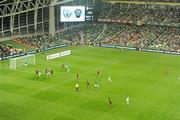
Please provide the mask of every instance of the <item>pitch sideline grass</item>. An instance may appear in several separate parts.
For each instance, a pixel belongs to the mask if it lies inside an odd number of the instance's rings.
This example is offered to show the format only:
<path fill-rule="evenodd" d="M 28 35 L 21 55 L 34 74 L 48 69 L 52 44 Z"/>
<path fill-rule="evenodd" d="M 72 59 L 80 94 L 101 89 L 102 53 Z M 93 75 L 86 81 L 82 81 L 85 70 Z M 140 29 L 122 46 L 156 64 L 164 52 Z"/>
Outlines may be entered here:
<path fill-rule="evenodd" d="M 46 52 L 45 54 L 40 53 L 36 55 L 36 65 L 30 65 L 26 67 L 22 67 L 15 71 L 9 71 L 7 61 L 4 64 L 4 70 L 1 60 L 0 71 L 0 120 L 110 120 L 108 119 L 119 120 L 178 120 L 180 117 L 180 97 L 179 93 L 180 89 L 180 81 L 178 78 L 180 75 L 180 56 L 168 55 L 153 53 L 149 53 L 133 51 L 127 51 L 123 52 L 119 49 L 101 48 L 85 46 L 77 46 L 73 47 L 70 47 L 58 49 Z M 72 55 L 49 61 L 46 60 L 46 55 L 69 49 L 72 49 Z M 43 75 L 42 78 L 35 78 L 34 73 L 36 69 L 42 70 L 43 74 L 46 68 L 55 70 L 54 76 L 46 79 Z M 63 63 L 69 63 L 71 66 L 71 71 L 68 79 L 65 72 L 61 73 L 60 66 Z M 79 83 L 80 87 L 80 91 L 77 94 L 74 89 L 76 74 L 79 73 L 80 77 Z M 93 82 L 96 78 L 100 81 L 100 89 L 93 89 Z M 125 105 L 125 96 L 126 92 L 130 97 L 130 105 Z M 107 97 L 111 96 L 113 104 L 112 108 L 109 107 Z M 87 90 L 85 81 L 87 78 L 90 82 L 91 88 Z M 109 73 L 112 77 L 112 83 L 109 83 L 107 79 Z M 97 78 L 96 73 L 98 68 L 101 72 L 101 76 Z M 169 71 L 167 75 L 165 75 L 165 71 Z"/>

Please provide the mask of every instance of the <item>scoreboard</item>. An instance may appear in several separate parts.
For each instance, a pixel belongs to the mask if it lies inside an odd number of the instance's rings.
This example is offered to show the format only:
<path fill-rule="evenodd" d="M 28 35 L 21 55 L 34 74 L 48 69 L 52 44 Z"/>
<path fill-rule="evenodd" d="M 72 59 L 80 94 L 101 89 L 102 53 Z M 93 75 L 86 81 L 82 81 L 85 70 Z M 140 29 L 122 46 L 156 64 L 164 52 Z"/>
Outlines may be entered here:
<path fill-rule="evenodd" d="M 87 22 L 85 21 L 89 22 L 94 20 L 94 7 L 92 6 L 61 6 L 60 11 L 60 22 Z"/>
<path fill-rule="evenodd" d="M 85 20 L 88 21 L 94 21 L 94 6 L 86 6 L 85 15 Z"/>
<path fill-rule="evenodd" d="M 61 9 L 60 15 L 61 13 L 60 17 L 60 21 L 63 22 L 81 22 L 85 21 L 85 6 L 61 6 L 61 7 L 60 11 Z"/>

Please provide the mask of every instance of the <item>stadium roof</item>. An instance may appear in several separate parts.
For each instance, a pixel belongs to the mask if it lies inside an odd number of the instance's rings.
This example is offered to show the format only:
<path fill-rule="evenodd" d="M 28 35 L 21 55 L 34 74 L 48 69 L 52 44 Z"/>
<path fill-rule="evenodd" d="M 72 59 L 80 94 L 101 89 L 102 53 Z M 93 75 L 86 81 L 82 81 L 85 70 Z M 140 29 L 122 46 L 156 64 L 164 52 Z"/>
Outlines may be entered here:
<path fill-rule="evenodd" d="M 19 2 L 24 1 L 28 1 L 26 0 L 1 0 L 0 3 L 6 4 L 9 3 Z"/>

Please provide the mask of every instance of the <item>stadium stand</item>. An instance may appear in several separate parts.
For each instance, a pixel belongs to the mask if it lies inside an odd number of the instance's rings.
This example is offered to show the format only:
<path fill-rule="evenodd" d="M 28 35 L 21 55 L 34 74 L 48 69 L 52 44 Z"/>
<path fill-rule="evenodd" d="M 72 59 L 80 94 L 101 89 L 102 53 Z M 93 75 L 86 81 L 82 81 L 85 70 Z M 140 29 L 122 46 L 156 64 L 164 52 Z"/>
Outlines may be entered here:
<path fill-rule="evenodd" d="M 20 55 L 26 52 L 21 49 L 13 48 L 11 44 L 0 43 L 0 57 L 7 57 L 8 56 L 20 54 Z"/>
<path fill-rule="evenodd" d="M 111 24 L 101 23 L 97 23 L 100 25 L 94 24 L 90 26 L 90 24 L 86 24 L 80 27 L 76 27 L 72 29 L 71 30 L 70 34 L 59 33 L 58 35 L 60 36 L 64 36 L 63 40 L 64 39 L 68 40 L 72 42 L 76 42 L 83 38 L 79 37 L 84 35 L 84 40 L 89 41 L 94 43 L 98 43 L 100 42 L 104 44 L 112 44 L 119 45 L 123 46 L 136 47 L 140 49 L 144 48 L 145 49 L 151 49 L 164 50 L 180 52 L 180 42 L 179 44 L 180 36 L 180 29 L 172 27 L 164 26 L 140 26 L 128 25 L 116 23 Z M 92 31 L 90 32 L 84 32 L 86 31 Z M 93 38 L 95 35 L 96 39 Z M 87 41 L 86 44 L 88 43 Z"/>
<path fill-rule="evenodd" d="M 164 26 L 165 25 L 173 25 L 179 23 L 180 23 L 179 14 L 180 16 L 180 9 L 179 7 L 169 6 L 152 5 L 140 4 L 127 4 L 121 3 L 117 4 L 105 3 L 103 8 L 103 12 L 101 12 L 99 19 L 99 21 L 103 21 L 101 20 L 108 21 L 112 21 L 125 22 L 123 21 L 130 22 L 140 22 L 144 24 L 148 24 L 155 25 L 159 24 Z"/>
<path fill-rule="evenodd" d="M 72 44 L 84 44 L 93 45 L 101 43 L 102 44 L 117 45 L 130 47 L 134 47 L 138 49 L 152 49 L 159 50 L 180 52 L 180 31 L 179 27 L 180 21 L 180 6 L 169 5 L 141 4 L 119 3 L 114 4 L 109 2 L 103 3 L 101 12 L 98 17 L 98 21 L 91 23 L 71 23 L 61 24 L 61 29 L 57 29 L 55 36 L 48 35 L 48 13 L 48 8 L 46 7 L 42 9 L 40 7 L 37 11 L 37 15 L 39 16 L 37 20 L 37 33 L 33 28 L 34 24 L 33 17 L 33 12 L 31 11 L 25 14 L 16 15 L 14 19 L 15 19 L 13 38 L 12 40 L 17 43 L 27 47 L 38 51 L 42 51 L 45 49 L 65 43 Z M 16 49 L 13 52 L 12 46 L 1 44 L 1 55 L 4 51 L 8 55 L 19 53 Z M 9 19 L 4 19 L 7 24 L 3 26 L 6 27 L 2 29 L 5 31 L 7 27 L 8 32 L 3 32 L 3 36 L 10 36 Z M 172 1 L 168 0 L 162 1 L 163 2 L 178 2 L 175 0 Z M 158 2 L 160 0 L 152 0 Z M 20 21 L 17 20 L 19 16 Z M 29 19 L 25 19 L 26 16 Z M 16 27 L 18 28 L 16 33 Z M 137 0 L 142 1 L 144 0 Z"/>
<path fill-rule="evenodd" d="M 116 45 L 132 47 L 135 47 L 139 49 L 152 49 L 163 50 L 180 52 L 180 29 L 176 28 L 177 27 L 161 26 L 149 26 L 151 25 L 143 26 L 139 26 L 126 24 L 116 23 L 96 23 L 92 24 L 86 23 L 88 24 L 80 24 L 80 25 L 67 30 L 61 31 L 59 32 L 53 37 L 46 34 L 38 34 L 40 35 L 30 37 L 26 36 L 22 37 L 22 36 L 17 38 L 17 40 L 21 41 L 22 44 L 26 44 L 32 47 L 32 48 L 41 49 L 47 48 L 60 44 L 64 43 L 75 44 L 93 44 L 93 45 L 98 43 Z"/>

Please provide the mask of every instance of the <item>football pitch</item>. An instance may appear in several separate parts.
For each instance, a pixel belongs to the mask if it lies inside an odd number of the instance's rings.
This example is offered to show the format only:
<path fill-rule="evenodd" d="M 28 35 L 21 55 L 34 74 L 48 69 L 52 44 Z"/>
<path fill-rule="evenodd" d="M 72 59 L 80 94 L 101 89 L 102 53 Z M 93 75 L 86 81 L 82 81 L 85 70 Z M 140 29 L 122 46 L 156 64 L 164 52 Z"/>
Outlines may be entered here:
<path fill-rule="evenodd" d="M 0 120 L 180 120 L 180 114 L 180 56 L 145 52 L 131 51 L 123 51 L 119 49 L 105 48 L 86 46 L 69 46 L 71 47 L 62 48 L 36 54 L 36 64 L 21 67 L 16 70 L 9 70 L 8 61 L 0 62 Z M 65 50 L 71 50 L 72 54 L 71 55 L 47 61 L 45 56 L 63 51 Z M 61 67 L 62 64 L 70 64 L 70 73 L 62 72 Z M 44 74 L 45 69 L 51 69 L 54 71 L 54 75 L 46 78 Z M 77 72 L 79 75 L 79 91 L 75 92 L 76 76 Z M 35 70 L 42 70 L 42 76 L 40 77 L 35 76 Z M 126 104 L 125 99 L 127 93 L 131 101 L 129 105 Z M 100 88 L 94 88 L 94 80 L 98 80 Z M 111 97 L 112 103 L 112 107 L 109 106 L 108 101 L 108 97 Z M 90 84 L 90 88 L 86 88 L 86 80 L 89 80 Z M 112 82 L 108 82 L 108 75 L 112 77 Z M 100 70 L 100 76 L 96 75 L 97 70 Z"/>

